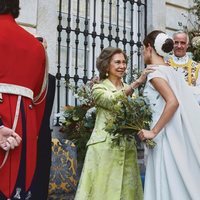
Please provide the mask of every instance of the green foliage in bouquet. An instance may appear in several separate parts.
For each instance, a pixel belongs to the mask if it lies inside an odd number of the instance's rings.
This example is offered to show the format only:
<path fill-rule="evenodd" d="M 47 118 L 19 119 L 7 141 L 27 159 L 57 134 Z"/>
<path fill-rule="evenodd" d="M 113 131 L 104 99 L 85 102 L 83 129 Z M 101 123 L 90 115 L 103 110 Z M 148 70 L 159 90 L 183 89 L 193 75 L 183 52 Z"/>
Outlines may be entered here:
<path fill-rule="evenodd" d="M 62 123 L 61 133 L 62 132 L 67 134 L 67 139 L 70 140 L 76 145 L 78 154 L 77 153 L 78 161 L 82 163 L 84 159 L 86 151 L 86 144 L 90 137 L 91 133 L 93 129 L 95 118 L 95 109 L 83 104 L 84 105 L 72 106 L 66 106 L 63 115 L 65 119 Z"/>
<path fill-rule="evenodd" d="M 59 130 L 67 135 L 67 139 L 72 141 L 76 145 L 78 154 L 77 153 L 78 158 L 78 162 L 82 163 L 84 159 L 86 151 L 86 144 L 88 141 L 92 132 L 94 126 L 96 115 L 94 104 L 91 93 L 93 84 L 99 81 L 96 77 L 89 82 L 80 86 L 79 87 L 77 91 L 75 91 L 75 87 L 71 85 L 69 86 L 74 93 L 74 96 L 78 99 L 80 104 L 76 106 L 67 106 L 64 108 L 64 112 L 63 114 L 64 120 L 61 121 L 61 130 Z"/>
<path fill-rule="evenodd" d="M 107 120 L 105 130 L 109 132 L 112 135 L 113 143 L 117 145 L 120 145 L 120 140 L 121 142 L 123 137 L 129 140 L 134 139 L 139 143 L 139 139 L 137 135 L 138 133 L 141 129 L 145 129 L 149 130 L 150 129 L 150 125 L 152 118 L 152 113 L 150 108 L 145 97 L 141 96 L 138 96 L 134 98 L 128 97 L 119 97 L 117 100 L 118 104 L 116 104 L 115 109 L 113 109 L 112 115 L 112 119 Z M 148 148 L 152 148 L 157 144 L 152 140 L 147 139 L 149 140 L 145 140 L 145 143 Z"/>

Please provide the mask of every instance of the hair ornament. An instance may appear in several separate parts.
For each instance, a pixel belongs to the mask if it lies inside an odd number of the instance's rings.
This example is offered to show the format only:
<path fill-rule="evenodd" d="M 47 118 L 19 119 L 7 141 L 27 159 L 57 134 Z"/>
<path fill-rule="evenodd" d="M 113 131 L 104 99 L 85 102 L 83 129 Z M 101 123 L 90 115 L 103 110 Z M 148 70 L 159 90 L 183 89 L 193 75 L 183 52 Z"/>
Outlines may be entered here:
<path fill-rule="evenodd" d="M 157 54 L 163 57 L 168 56 L 170 52 L 167 52 L 169 53 L 163 51 L 162 48 L 164 44 L 167 39 L 170 39 L 170 37 L 164 33 L 159 33 L 156 37 L 155 39 L 154 46 Z"/>

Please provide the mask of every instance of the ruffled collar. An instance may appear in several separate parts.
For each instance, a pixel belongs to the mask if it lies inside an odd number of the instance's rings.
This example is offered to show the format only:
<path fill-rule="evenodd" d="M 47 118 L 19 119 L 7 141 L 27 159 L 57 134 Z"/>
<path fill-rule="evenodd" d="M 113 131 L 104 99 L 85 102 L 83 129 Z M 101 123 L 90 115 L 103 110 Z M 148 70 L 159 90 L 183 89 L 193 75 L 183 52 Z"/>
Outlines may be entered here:
<path fill-rule="evenodd" d="M 189 61 L 189 57 L 186 53 L 186 55 L 182 57 L 177 57 L 174 55 L 172 55 L 172 57 L 173 61 L 177 64 L 184 64 L 188 62 Z"/>

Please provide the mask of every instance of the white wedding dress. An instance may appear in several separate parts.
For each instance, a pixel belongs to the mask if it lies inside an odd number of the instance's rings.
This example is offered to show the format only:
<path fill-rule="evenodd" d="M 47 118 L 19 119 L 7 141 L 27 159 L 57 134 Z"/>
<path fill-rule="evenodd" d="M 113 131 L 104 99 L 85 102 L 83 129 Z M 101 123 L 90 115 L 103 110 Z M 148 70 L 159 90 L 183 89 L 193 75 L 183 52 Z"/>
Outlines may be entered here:
<path fill-rule="evenodd" d="M 155 148 L 151 150 L 148 150 L 147 157 L 147 161 L 145 181 L 144 196 L 144 200 L 200 200 L 200 108 L 191 91 L 186 83 L 179 74 L 173 69 L 167 66 L 155 66 L 156 71 L 148 75 L 148 79 L 144 91 L 144 95 L 148 97 L 153 113 L 153 117 L 152 128 L 158 120 L 165 106 L 165 102 L 161 95 L 155 90 L 149 80 L 156 77 L 162 78 L 168 82 L 179 102 L 179 107 L 172 118 L 154 139 L 157 144 Z"/>

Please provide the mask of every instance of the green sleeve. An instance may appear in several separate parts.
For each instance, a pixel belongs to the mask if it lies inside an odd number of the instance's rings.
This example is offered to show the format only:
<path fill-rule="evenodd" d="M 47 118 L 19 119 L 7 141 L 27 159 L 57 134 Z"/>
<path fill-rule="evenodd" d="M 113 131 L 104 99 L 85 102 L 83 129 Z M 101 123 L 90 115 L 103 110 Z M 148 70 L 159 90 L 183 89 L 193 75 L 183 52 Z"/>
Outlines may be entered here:
<path fill-rule="evenodd" d="M 116 91 L 112 91 L 105 87 L 105 86 L 101 84 L 97 84 L 93 86 L 92 93 L 95 104 L 96 107 L 100 107 L 109 110 L 113 110 L 115 105 L 119 102 L 117 102 L 118 97 L 124 97 L 125 95 L 123 90 Z"/>

